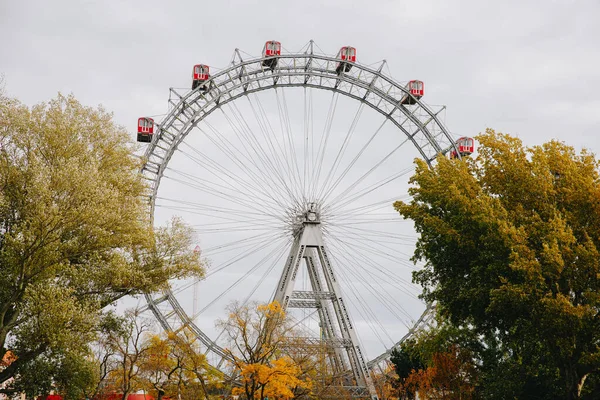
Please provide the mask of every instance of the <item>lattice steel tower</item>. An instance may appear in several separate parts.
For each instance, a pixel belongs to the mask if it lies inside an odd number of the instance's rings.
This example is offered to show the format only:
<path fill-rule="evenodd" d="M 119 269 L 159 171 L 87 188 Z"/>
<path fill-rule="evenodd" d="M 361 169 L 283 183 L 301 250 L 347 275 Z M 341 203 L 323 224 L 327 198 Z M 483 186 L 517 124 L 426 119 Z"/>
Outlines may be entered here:
<path fill-rule="evenodd" d="M 359 344 L 357 335 L 343 299 L 342 292 L 324 242 L 321 228 L 320 211 L 317 203 L 309 203 L 298 216 L 293 228 L 294 241 L 281 276 L 273 299 L 279 302 L 284 310 L 288 308 L 316 308 L 320 319 L 322 342 L 327 348 L 332 349 L 328 354 L 331 367 L 335 375 L 341 375 L 351 369 L 355 384 L 345 386 L 353 395 L 361 397 L 367 395 L 374 399 L 378 399 L 369 371 L 366 360 Z M 294 287 L 299 270 L 302 266 L 307 269 L 311 290 L 298 292 Z"/>

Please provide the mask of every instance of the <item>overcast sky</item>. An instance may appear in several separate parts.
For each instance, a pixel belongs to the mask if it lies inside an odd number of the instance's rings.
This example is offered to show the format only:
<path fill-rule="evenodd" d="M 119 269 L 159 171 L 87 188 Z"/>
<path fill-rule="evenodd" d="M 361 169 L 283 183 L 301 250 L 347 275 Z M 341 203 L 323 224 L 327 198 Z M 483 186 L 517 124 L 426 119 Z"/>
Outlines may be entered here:
<path fill-rule="evenodd" d="M 63 1 L 0 0 L 0 74 L 4 75 L 7 94 L 29 105 L 52 98 L 59 92 L 72 93 L 86 105 L 101 105 L 114 113 L 116 121 L 127 128 L 133 137 L 138 116 L 165 114 L 170 87 L 189 88 L 192 65 L 202 63 L 217 68 L 226 68 L 236 47 L 251 55 L 259 55 L 265 40 L 275 39 L 281 42 L 285 52 L 298 51 L 312 38 L 324 53 L 334 55 L 342 45 L 356 46 L 358 59 L 365 64 L 374 64 L 386 58 L 391 76 L 400 81 L 419 79 L 425 82 L 425 103 L 448 106 L 444 122 L 455 135 L 473 136 L 489 127 L 518 136 L 529 146 L 555 138 L 600 153 L 599 129 L 600 119 L 600 1 L 487 1 L 375 0 L 368 1 L 312 0 L 291 2 L 283 0 L 243 1 Z"/>
<path fill-rule="evenodd" d="M 259 54 L 264 41 L 271 38 L 280 40 L 287 51 L 298 50 L 311 38 L 326 52 L 334 54 L 345 43 L 357 48 L 359 59 L 366 64 L 387 58 L 392 75 L 402 81 L 414 78 L 426 81 L 426 102 L 447 105 L 446 123 L 453 133 L 472 135 L 488 127 L 518 135 L 528 144 L 540 143 L 553 137 L 599 152 L 598 127 L 600 120 L 600 3 L 596 0 L 568 1 L 437 1 L 425 0 L 363 1 L 315 0 L 301 1 L 155 1 L 20 1 L 0 0 L 0 72 L 4 74 L 8 93 L 29 104 L 49 99 L 58 92 L 73 93 L 84 103 L 92 105 L 102 104 L 115 113 L 116 120 L 133 131 L 138 115 L 164 113 L 169 87 L 188 87 L 191 65 L 201 62 L 222 68 L 228 63 L 236 47 L 252 54 Z"/>

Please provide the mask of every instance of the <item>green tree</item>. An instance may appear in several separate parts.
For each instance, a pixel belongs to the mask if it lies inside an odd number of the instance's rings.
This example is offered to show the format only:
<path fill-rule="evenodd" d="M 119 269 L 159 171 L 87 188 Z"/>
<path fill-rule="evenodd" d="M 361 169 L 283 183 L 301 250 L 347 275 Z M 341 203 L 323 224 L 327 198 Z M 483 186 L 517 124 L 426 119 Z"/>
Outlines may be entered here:
<path fill-rule="evenodd" d="M 169 279 L 201 275 L 203 271 L 199 256 L 192 252 L 193 231 L 178 220 L 173 220 L 167 227 L 154 231 L 149 223 L 147 203 L 144 199 L 147 189 L 139 173 L 140 162 L 125 130 L 115 125 L 110 114 L 100 108 L 83 107 L 73 96 L 61 96 L 30 109 L 17 101 L 0 96 L 0 358 L 10 350 L 17 357 L 13 363 L 0 369 L 0 384 L 12 382 L 0 392 L 10 393 L 30 374 L 37 374 L 35 368 L 62 358 L 89 355 L 88 343 L 93 340 L 106 306 L 127 295 L 133 295 L 165 287 Z"/>
<path fill-rule="evenodd" d="M 427 261 L 425 268 L 414 275 L 415 281 L 424 285 L 424 298 L 428 301 L 436 301 L 441 313 L 454 326 L 467 330 L 484 345 L 479 355 L 484 373 L 481 391 L 489 398 L 559 398 L 576 399 L 597 388 L 586 388 L 586 379 L 598 373 L 600 366 L 600 274 L 598 249 L 600 245 L 600 184 L 597 159 L 586 150 L 576 153 L 574 149 L 560 142 L 552 141 L 540 146 L 525 148 L 519 139 L 489 130 L 477 137 L 481 145 L 477 157 L 459 161 L 440 157 L 432 169 L 417 159 L 410 203 L 398 202 L 394 205 L 403 217 L 413 219 L 419 237 L 414 259 Z"/>

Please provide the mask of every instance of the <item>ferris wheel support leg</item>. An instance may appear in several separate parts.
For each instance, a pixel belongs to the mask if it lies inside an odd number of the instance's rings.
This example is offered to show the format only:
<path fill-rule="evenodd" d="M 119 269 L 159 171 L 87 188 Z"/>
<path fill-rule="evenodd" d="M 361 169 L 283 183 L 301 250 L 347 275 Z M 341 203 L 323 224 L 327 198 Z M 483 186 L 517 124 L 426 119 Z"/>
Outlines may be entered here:
<path fill-rule="evenodd" d="M 326 340 L 333 340 L 337 337 L 333 321 L 331 315 L 330 303 L 324 298 L 317 295 L 319 304 L 318 310 L 321 326 L 322 334 Z M 314 249 L 309 249 L 305 258 L 311 284 L 314 291 L 318 293 L 325 293 L 324 287 L 315 264 Z M 346 370 L 347 366 L 345 365 L 343 353 L 341 348 L 335 347 L 333 352 L 328 352 L 331 365 L 334 369 L 334 374 L 340 373 Z"/>
<path fill-rule="evenodd" d="M 328 335 L 333 335 L 328 342 L 333 346 L 341 347 L 335 352 L 336 357 L 346 355 L 355 380 L 359 386 L 366 388 L 372 400 L 378 398 L 364 356 L 342 295 L 340 286 L 335 276 L 323 239 L 320 222 L 316 219 L 310 220 L 306 219 L 301 225 L 296 232 L 291 250 L 278 285 L 274 298 L 286 310 L 294 293 L 294 286 L 298 270 L 304 258 L 308 257 L 306 263 L 311 281 L 312 291 L 309 295 L 317 301 L 323 313 L 321 321 Z M 325 299 L 330 301 L 337 320 L 327 318 L 328 303 L 324 309 L 320 306 Z M 321 281 L 320 276 L 324 276 L 325 286 Z M 321 272 L 317 267 L 315 261 L 321 266 Z M 333 324 L 337 321 L 337 329 Z"/>

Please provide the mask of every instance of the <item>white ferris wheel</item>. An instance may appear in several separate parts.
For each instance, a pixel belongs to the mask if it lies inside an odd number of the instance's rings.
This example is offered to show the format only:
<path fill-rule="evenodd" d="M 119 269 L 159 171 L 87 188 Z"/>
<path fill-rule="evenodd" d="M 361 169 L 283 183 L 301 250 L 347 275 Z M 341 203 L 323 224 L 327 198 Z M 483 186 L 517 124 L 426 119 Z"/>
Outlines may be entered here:
<path fill-rule="evenodd" d="M 335 55 L 324 55 L 312 41 L 298 52 L 284 52 L 279 42 L 267 41 L 260 56 L 250 56 L 236 49 L 230 65 L 220 71 L 205 65 L 194 65 L 191 86 L 183 90 L 170 88 L 169 111 L 159 123 L 148 117 L 138 119 L 138 141 L 149 143 L 142 172 L 150 184 L 149 209 L 156 224 L 178 215 L 196 229 L 203 257 L 211 261 L 204 280 L 174 282 L 170 291 L 146 295 L 147 307 L 166 330 L 177 330 L 184 326 L 193 331 L 203 345 L 211 366 L 224 370 L 227 364 L 224 338 L 214 322 L 225 315 L 225 307 L 234 300 L 242 303 L 279 301 L 306 335 L 332 347 L 330 365 L 353 376 L 355 397 L 376 397 L 368 370 L 387 359 L 392 349 L 430 320 L 429 307 L 418 298 L 421 289 L 411 282 L 411 272 L 421 267 L 410 261 L 417 237 L 410 221 L 403 220 L 391 205 L 396 200 L 408 200 L 408 180 L 414 171 L 413 159 L 418 156 L 431 165 L 437 157 L 446 155 L 459 157 L 472 153 L 472 138 L 454 140 L 440 119 L 445 108 L 423 104 L 424 84 L 420 80 L 397 81 L 388 76 L 385 60 L 374 67 L 358 63 L 356 49 L 346 45 Z"/>

